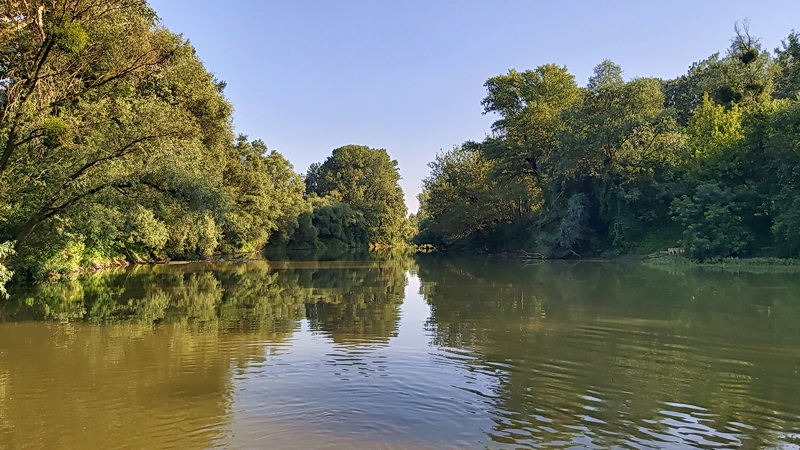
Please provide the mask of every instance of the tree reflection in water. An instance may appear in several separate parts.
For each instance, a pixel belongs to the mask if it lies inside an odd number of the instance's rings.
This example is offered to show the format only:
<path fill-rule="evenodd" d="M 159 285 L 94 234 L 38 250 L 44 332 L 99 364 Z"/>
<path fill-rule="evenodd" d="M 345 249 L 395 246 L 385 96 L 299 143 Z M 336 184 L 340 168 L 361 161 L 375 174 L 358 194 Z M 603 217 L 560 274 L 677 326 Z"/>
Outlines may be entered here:
<path fill-rule="evenodd" d="M 318 261 L 299 263 L 272 263 L 264 261 L 201 263 L 134 267 L 24 288 L 18 286 L 0 312 L 2 319 L 17 322 L 0 328 L 0 441 L 13 448 L 29 445 L 44 447 L 111 447 L 121 442 L 134 447 L 158 446 L 175 436 L 175 427 L 182 429 L 181 446 L 210 447 L 225 441 L 231 418 L 236 374 L 285 352 L 304 318 L 312 330 L 338 344 L 354 348 L 384 345 L 395 335 L 410 261 L 407 257 L 385 256 L 358 262 L 341 263 Z M 56 423 L 59 430 L 49 430 Z"/>
<path fill-rule="evenodd" d="M 2 318 L 21 322 L 0 325 L 0 441 L 12 447 L 114 446 L 120 438 L 139 448 L 163 443 L 178 427 L 184 432 L 183 446 L 246 445 L 230 436 L 307 435 L 342 444 L 368 446 L 365 442 L 345 441 L 355 436 L 400 445 L 510 446 L 563 445 L 610 447 L 667 445 L 772 447 L 797 444 L 800 395 L 795 387 L 800 358 L 797 343 L 800 279 L 788 274 L 729 274 L 696 270 L 678 274 L 631 264 L 549 262 L 525 267 L 514 259 L 387 254 L 360 261 L 224 262 L 130 268 L 17 291 L 2 307 Z M 408 273 L 419 276 L 420 295 L 408 299 L 402 308 Z M 77 441 L 85 429 L 111 430 Z M 409 321 L 411 308 L 419 308 L 417 322 Z M 106 413 L 124 410 L 124 418 Z"/>
<path fill-rule="evenodd" d="M 491 394 L 495 427 L 489 434 L 495 442 L 510 445 L 556 443 L 604 447 L 659 442 L 705 445 L 777 446 L 799 430 L 792 422 L 800 413 L 800 392 L 785 380 L 796 378 L 800 359 L 795 342 L 800 313 L 796 297 L 800 284 L 796 276 L 783 274 L 732 274 L 701 270 L 678 274 L 651 269 L 637 264 L 562 262 L 549 262 L 522 268 L 519 260 L 474 258 L 457 259 L 424 254 L 417 258 L 422 293 L 431 308 L 432 345 L 473 351 L 468 370 L 502 380 Z"/>

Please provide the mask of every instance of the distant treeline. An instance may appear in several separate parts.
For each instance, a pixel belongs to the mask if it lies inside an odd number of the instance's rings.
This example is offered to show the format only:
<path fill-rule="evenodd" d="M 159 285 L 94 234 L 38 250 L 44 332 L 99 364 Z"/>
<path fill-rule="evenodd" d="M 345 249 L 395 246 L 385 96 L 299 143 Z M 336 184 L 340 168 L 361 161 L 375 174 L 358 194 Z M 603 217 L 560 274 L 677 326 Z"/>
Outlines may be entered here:
<path fill-rule="evenodd" d="M 384 150 L 349 145 L 336 150 L 323 164 L 313 165 L 308 186 L 284 156 L 244 136 L 235 137 L 231 121 L 232 107 L 222 93 L 226 85 L 207 72 L 188 40 L 165 29 L 145 0 L 9 0 L 0 4 L 0 296 L 12 269 L 20 276 L 33 276 L 126 262 L 205 258 L 215 253 L 262 251 L 266 246 L 313 249 L 391 244 L 411 237 L 396 164 Z"/>
<path fill-rule="evenodd" d="M 728 51 L 693 64 L 687 73 L 675 79 L 639 78 L 625 81 L 621 67 L 608 60 L 598 65 L 585 87 L 579 87 L 566 67 L 548 64 L 522 72 L 514 70 L 486 81 L 485 113 L 497 114 L 492 135 L 481 142 L 469 142 L 436 156 L 420 197 L 417 243 L 432 244 L 440 248 L 498 252 L 522 249 L 558 259 L 596 255 L 645 254 L 681 246 L 692 259 L 704 260 L 733 256 L 800 256 L 800 35 L 794 31 L 771 53 L 745 27 L 737 26 Z"/>

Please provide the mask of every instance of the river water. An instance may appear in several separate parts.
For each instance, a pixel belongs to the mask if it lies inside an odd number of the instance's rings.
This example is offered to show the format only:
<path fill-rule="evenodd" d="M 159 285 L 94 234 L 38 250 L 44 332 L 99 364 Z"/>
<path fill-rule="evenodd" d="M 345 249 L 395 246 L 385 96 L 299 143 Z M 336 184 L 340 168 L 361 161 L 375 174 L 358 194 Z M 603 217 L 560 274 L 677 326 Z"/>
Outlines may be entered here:
<path fill-rule="evenodd" d="M 302 448 L 347 447 L 351 448 L 688 447 L 800 447 L 800 277 L 796 274 L 724 273 L 698 269 L 675 272 L 629 263 L 566 262 L 526 263 L 513 259 L 389 255 L 364 261 L 336 262 L 231 262 L 139 267 L 17 290 L 0 307 L 0 448 Z"/>

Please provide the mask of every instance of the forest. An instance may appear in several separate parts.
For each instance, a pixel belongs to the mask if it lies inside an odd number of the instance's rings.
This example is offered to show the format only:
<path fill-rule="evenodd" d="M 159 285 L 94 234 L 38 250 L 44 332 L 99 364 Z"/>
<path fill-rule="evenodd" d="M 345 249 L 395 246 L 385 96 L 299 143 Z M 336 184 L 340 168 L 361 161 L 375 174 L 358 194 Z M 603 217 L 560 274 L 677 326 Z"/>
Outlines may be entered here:
<path fill-rule="evenodd" d="M 0 210 L 0 286 L 10 279 L 13 270 L 20 279 L 128 263 L 205 258 L 218 253 L 260 252 L 266 247 L 320 251 L 368 245 L 386 246 L 411 238 L 396 162 L 385 150 L 353 145 L 335 149 L 326 161 L 314 165 L 305 181 L 284 156 L 267 148 L 263 141 L 235 134 L 232 125 L 232 107 L 224 95 L 225 82 L 216 79 L 203 65 L 187 39 L 166 29 L 144 0 L 10 0 L 0 7 Z"/>
<path fill-rule="evenodd" d="M 600 62 L 586 86 L 580 88 L 566 67 L 548 63 L 526 71 L 510 70 L 485 82 L 484 113 L 496 116 L 490 135 L 481 142 L 467 142 L 435 157 L 423 185 L 418 213 L 407 216 L 397 163 L 386 150 L 357 145 L 342 146 L 300 175 L 283 155 L 268 148 L 262 140 L 236 134 L 232 124 L 232 106 L 223 94 L 227 83 L 212 76 L 186 38 L 165 28 L 145 0 L 8 0 L 0 8 L 0 296 L 9 278 L 30 279 L 122 264 L 208 258 L 220 254 L 303 251 L 334 256 L 354 247 L 388 247 L 409 242 L 445 250 L 498 253 L 525 250 L 551 259 L 644 254 L 680 247 L 695 261 L 731 256 L 798 256 L 800 224 L 800 34 L 792 31 L 775 51 L 766 50 L 745 25 L 736 27 L 728 50 L 693 64 L 687 73 L 669 81 L 656 78 L 624 79 L 622 68 L 610 61 Z"/>
<path fill-rule="evenodd" d="M 595 256 L 646 255 L 677 248 L 696 262 L 747 256 L 798 257 L 800 243 L 800 35 L 793 30 L 772 53 L 763 47 L 746 24 L 737 24 L 728 49 L 691 65 L 687 73 L 674 79 L 643 78 L 623 79 L 623 69 L 607 59 L 596 66 L 586 86 L 580 88 L 566 67 L 548 63 L 526 71 L 510 70 L 485 82 L 484 113 L 496 116 L 491 135 L 481 142 L 468 142 L 436 156 L 423 183 L 415 242 L 446 249 L 491 252 L 510 252 L 522 249 L 545 258 L 582 258 Z"/>

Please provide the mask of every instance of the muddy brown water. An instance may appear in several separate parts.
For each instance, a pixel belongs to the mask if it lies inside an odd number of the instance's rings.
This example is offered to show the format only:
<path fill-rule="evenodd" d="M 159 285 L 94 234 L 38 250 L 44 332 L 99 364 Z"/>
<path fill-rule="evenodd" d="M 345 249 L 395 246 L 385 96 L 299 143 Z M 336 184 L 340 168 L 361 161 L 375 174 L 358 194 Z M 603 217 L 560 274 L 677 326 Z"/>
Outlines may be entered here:
<path fill-rule="evenodd" d="M 0 448 L 425 448 L 614 447 L 637 448 L 692 447 L 800 447 L 800 277 L 796 274 L 742 274 L 695 270 L 673 273 L 632 263 L 545 263 L 532 265 L 511 259 L 422 256 L 342 262 L 231 262 L 131 268 L 16 290 L 0 310 Z"/>

